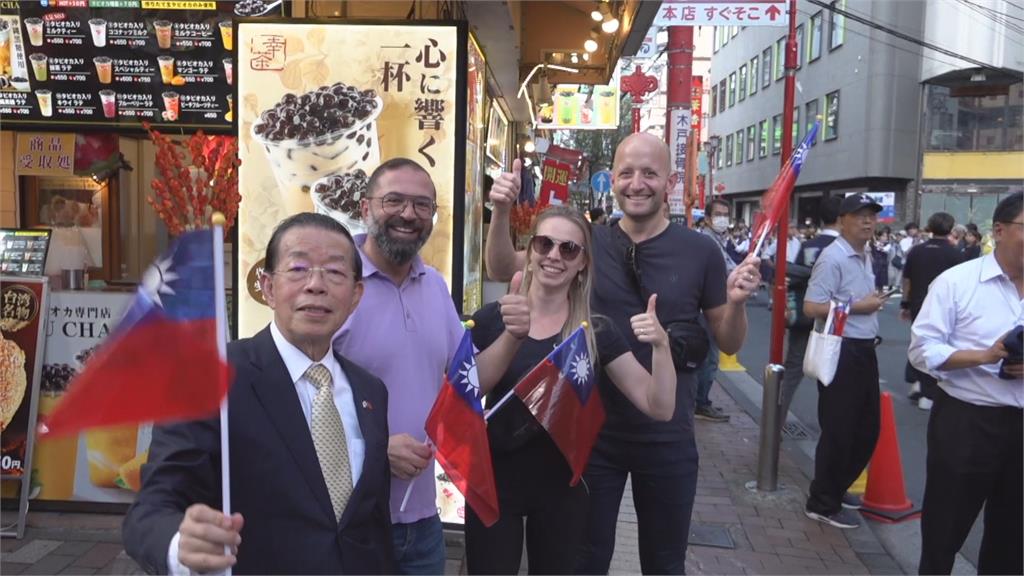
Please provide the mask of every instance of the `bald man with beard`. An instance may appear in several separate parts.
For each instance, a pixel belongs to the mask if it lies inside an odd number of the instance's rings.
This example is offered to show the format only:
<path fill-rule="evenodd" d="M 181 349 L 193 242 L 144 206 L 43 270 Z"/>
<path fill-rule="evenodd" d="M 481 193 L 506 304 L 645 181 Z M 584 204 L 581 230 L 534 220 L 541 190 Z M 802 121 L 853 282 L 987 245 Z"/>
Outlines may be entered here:
<path fill-rule="evenodd" d="M 607 418 L 584 475 L 591 496 L 587 541 L 576 571 L 587 574 L 607 574 L 614 548 L 617 517 L 627 477 L 631 478 L 638 523 L 641 568 L 644 574 L 684 574 L 687 539 L 697 480 L 698 461 L 693 422 L 696 380 L 694 371 L 707 351 L 707 336 L 697 320 L 702 312 L 720 350 L 734 355 L 741 347 L 747 330 L 745 303 L 760 283 L 759 259 L 751 255 L 727 276 L 720 250 L 711 238 L 669 221 L 663 209 L 679 175 L 671 171 L 669 153 L 665 143 L 653 135 L 641 133 L 629 136 L 618 145 L 613 165 L 613 192 L 624 216 L 617 224 L 593 227 L 594 283 L 591 302 L 594 313 L 609 317 L 626 336 L 634 354 L 649 371 L 651 367 L 651 347 L 635 339 L 629 318 L 645 311 L 649 295 L 657 293 L 657 315 L 672 336 L 678 386 L 673 420 L 659 423 L 639 412 L 611 382 L 598 381 Z M 494 211 L 488 237 L 486 263 L 491 278 L 505 281 L 525 265 L 525 252 L 515 252 L 509 232 L 509 211 L 516 199 L 500 188 L 491 192 Z"/>

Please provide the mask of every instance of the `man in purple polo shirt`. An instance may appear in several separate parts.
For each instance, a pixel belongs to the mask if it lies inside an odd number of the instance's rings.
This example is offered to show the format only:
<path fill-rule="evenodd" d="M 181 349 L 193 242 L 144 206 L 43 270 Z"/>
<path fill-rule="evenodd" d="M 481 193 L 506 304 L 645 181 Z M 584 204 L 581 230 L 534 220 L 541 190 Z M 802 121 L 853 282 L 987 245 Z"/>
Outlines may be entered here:
<path fill-rule="evenodd" d="M 362 257 L 365 291 L 359 306 L 339 331 L 334 342 L 335 349 L 383 380 L 389 392 L 389 429 L 388 453 L 392 476 L 390 499 L 396 562 L 402 574 L 442 574 L 446 565 L 442 525 L 436 509 L 433 450 L 425 441 L 424 425 L 450 361 L 462 337 L 464 329 L 442 276 L 433 268 L 424 264 L 418 254 L 432 232 L 436 192 L 427 170 L 411 159 L 395 158 L 382 163 L 371 175 L 362 208 L 369 234 L 356 236 L 356 244 Z M 519 340 L 529 332 L 529 310 L 525 307 L 509 309 L 505 322 L 508 331 Z M 518 187 L 518 181 L 511 175 L 502 175 L 494 185 Z M 404 511 L 399 508 L 411 481 L 414 487 Z M 478 358 L 478 369 L 485 369 L 486 358 Z"/>

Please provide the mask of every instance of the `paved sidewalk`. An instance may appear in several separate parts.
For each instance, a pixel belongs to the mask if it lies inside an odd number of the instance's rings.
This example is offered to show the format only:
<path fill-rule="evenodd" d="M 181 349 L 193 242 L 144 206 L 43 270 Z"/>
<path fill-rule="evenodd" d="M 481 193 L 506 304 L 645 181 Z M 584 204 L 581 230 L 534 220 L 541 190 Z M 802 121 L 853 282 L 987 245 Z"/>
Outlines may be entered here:
<path fill-rule="evenodd" d="M 843 531 L 806 519 L 802 510 L 809 481 L 783 450 L 780 456 L 780 483 L 786 488 L 768 496 L 747 490 L 744 484 L 755 477 L 759 430 L 755 423 L 719 385 L 712 388 L 712 401 L 732 416 L 729 423 L 696 422 L 701 464 L 687 564 L 688 574 L 898 574 L 902 572 L 866 525 L 856 530 Z M 120 538 L 120 515 L 31 512 L 24 540 L 2 539 L 0 574 L 140 574 L 138 566 L 124 554 Z M 611 574 L 639 574 L 636 516 L 628 486 L 619 518 L 616 548 L 611 567 Z M 448 554 L 447 575 L 462 572 L 462 534 L 447 534 Z M 13 511 L 4 511 L 4 523 L 11 522 Z"/>

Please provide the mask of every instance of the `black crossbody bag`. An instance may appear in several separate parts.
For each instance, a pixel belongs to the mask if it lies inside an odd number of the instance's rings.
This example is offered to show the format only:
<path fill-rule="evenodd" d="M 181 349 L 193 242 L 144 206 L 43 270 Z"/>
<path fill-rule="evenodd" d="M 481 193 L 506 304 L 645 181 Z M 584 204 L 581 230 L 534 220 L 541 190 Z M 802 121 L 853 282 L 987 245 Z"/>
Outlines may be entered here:
<path fill-rule="evenodd" d="M 678 372 L 695 372 L 707 357 L 710 346 L 707 330 L 696 320 L 676 320 L 662 323 L 668 336 L 674 365 Z M 643 287 L 641 274 L 636 257 L 636 245 L 621 229 L 617 223 L 612 226 L 612 232 L 617 244 L 623 248 L 625 263 L 634 287 L 645 302 L 650 299 L 650 293 Z"/>

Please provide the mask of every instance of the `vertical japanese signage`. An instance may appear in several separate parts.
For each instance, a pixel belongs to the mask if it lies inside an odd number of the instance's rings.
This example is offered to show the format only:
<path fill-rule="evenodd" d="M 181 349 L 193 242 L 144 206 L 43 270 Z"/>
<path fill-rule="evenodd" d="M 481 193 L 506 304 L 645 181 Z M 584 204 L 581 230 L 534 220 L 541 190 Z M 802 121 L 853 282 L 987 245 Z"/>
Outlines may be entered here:
<path fill-rule="evenodd" d="M 92 429 L 77 436 L 44 439 L 35 446 L 32 485 L 42 500 L 130 503 L 140 486 L 140 468 L 148 456 L 149 426 L 127 425 Z M 114 328 L 133 298 L 130 293 L 54 292 L 46 309 L 46 347 L 42 369 L 38 413 L 43 417 L 50 415 L 88 359 Z"/>
<path fill-rule="evenodd" d="M 47 291 L 45 280 L 4 276 L 0 280 L 0 441 L 2 448 L 0 455 L 0 472 L 5 476 L 23 476 L 31 463 L 28 447 L 36 419 L 36 401 L 39 389 L 40 364 L 43 346 L 43 331 Z"/>
<path fill-rule="evenodd" d="M 486 86 L 486 62 L 474 39 L 470 37 L 468 44 L 467 61 L 467 95 L 466 146 L 464 208 L 463 290 L 462 314 L 473 314 L 482 304 L 482 243 L 484 192 L 484 158 L 483 154 L 484 102 Z"/>
<path fill-rule="evenodd" d="M 699 142 L 702 138 L 702 122 L 703 110 L 702 106 L 703 92 L 703 76 L 691 76 L 692 93 L 691 106 L 693 125 L 692 130 Z"/>
<path fill-rule="evenodd" d="M 67 133 L 28 133 L 22 132 L 17 134 L 15 169 L 17 175 L 27 175 L 72 176 L 74 172 L 75 144 L 76 135 Z"/>
<path fill-rule="evenodd" d="M 550 204 L 556 205 L 567 204 L 569 197 L 568 182 L 571 168 L 569 164 L 550 159 L 546 159 L 542 167 L 542 181 L 538 203 L 542 206 Z"/>
<path fill-rule="evenodd" d="M 283 3 L 258 1 L 161 0 L 52 0 L 36 2 L 3 3 L 0 19 L 0 114 L 4 123 L 13 126 L 35 125 L 58 126 L 70 130 L 89 128 L 138 130 L 143 120 L 166 128 L 228 131 L 232 125 L 233 45 L 232 20 L 237 16 L 281 15 Z"/>
<path fill-rule="evenodd" d="M 676 174 L 677 178 L 674 188 L 669 193 L 668 197 L 670 214 L 683 214 L 685 210 L 684 205 L 685 184 L 687 176 L 687 148 L 691 123 L 691 110 L 673 107 L 670 111 L 670 120 L 669 145 L 672 165 L 672 169 Z"/>
<path fill-rule="evenodd" d="M 420 253 L 426 263 L 438 269 L 461 301 L 462 269 L 453 270 L 453 244 L 464 239 L 454 237 L 454 218 L 463 216 L 465 174 L 465 85 L 467 33 L 464 25 L 350 24 L 304 24 L 296 22 L 240 22 L 237 29 L 240 160 L 239 183 L 242 200 L 239 211 L 239 285 L 239 336 L 251 335 L 269 323 L 273 313 L 264 304 L 257 283 L 266 246 L 275 225 L 286 216 L 311 210 L 332 216 L 356 234 L 367 230 L 360 211 L 370 173 L 385 159 L 410 157 L 428 170 L 437 191 L 438 212 L 431 237 Z"/>

